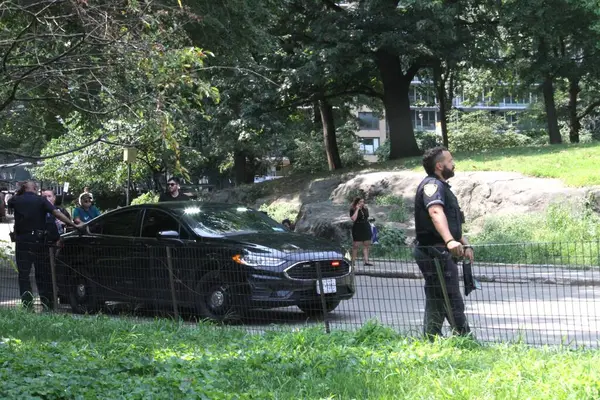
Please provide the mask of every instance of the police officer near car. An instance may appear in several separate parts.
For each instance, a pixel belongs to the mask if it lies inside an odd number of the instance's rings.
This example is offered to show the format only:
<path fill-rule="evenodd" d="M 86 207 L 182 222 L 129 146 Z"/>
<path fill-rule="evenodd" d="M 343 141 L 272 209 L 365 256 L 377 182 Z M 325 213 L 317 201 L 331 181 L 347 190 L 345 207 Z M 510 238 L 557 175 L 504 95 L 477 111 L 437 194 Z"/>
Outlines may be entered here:
<path fill-rule="evenodd" d="M 18 273 L 19 289 L 22 303 L 26 308 L 31 309 L 33 305 L 33 295 L 29 276 L 32 265 L 35 265 L 35 277 L 42 305 L 48 309 L 52 309 L 53 304 L 52 281 L 48 248 L 46 244 L 46 231 L 47 215 L 51 214 L 66 225 L 76 228 L 80 228 L 81 224 L 75 224 L 44 197 L 38 195 L 36 182 L 26 181 L 22 185 L 17 194 L 9 200 L 8 207 L 13 210 L 15 222 L 13 236 L 16 246 L 16 258 Z"/>
<path fill-rule="evenodd" d="M 470 335 L 470 328 L 466 319 L 464 302 L 460 292 L 457 262 L 460 258 L 465 257 L 473 261 L 474 254 L 473 249 L 462 233 L 462 227 L 464 216 L 447 180 L 454 176 L 455 165 L 451 153 L 443 147 L 436 147 L 426 151 L 423 157 L 423 166 L 428 176 L 418 186 L 415 198 L 415 214 L 416 246 L 414 250 L 414 257 L 425 279 L 425 290 L 426 300 L 424 323 L 424 334 L 429 338 L 442 335 L 442 326 L 446 318 L 455 333 L 461 335 Z"/>

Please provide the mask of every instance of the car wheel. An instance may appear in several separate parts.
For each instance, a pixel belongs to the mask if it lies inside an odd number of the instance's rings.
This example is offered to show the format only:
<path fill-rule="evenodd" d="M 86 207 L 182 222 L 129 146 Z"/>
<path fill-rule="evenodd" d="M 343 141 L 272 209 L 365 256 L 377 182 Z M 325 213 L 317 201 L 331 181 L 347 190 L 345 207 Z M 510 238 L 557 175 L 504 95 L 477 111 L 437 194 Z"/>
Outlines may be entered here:
<path fill-rule="evenodd" d="M 217 273 L 211 272 L 202 277 L 196 286 L 196 301 L 195 299 L 197 313 L 201 316 L 208 319 L 216 321 L 235 320 L 240 318 L 241 314 L 241 310 L 240 295 L 239 286 L 228 282 Z"/>
<path fill-rule="evenodd" d="M 305 313 L 310 316 L 322 316 L 323 312 L 322 304 L 320 298 L 319 300 L 308 303 L 299 304 L 298 307 Z M 327 313 L 334 311 L 338 306 L 340 304 L 340 300 L 326 300 L 326 309 Z"/>
<path fill-rule="evenodd" d="M 80 314 L 94 314 L 101 310 L 101 303 L 97 298 L 95 285 L 87 278 L 79 277 L 81 278 L 76 278 L 70 286 L 69 300 L 73 313 Z"/>

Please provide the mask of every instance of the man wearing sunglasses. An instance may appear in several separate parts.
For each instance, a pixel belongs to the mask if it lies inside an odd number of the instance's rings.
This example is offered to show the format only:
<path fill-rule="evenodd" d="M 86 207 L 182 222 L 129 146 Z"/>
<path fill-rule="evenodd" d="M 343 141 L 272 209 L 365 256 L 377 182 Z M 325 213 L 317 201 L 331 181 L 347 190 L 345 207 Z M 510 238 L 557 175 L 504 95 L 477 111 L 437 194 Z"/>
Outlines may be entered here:
<path fill-rule="evenodd" d="M 180 192 L 180 181 L 178 177 L 173 177 L 168 180 L 167 185 L 167 192 L 161 194 L 159 198 L 159 202 L 178 201 L 185 201 L 189 200 L 189 197 Z"/>

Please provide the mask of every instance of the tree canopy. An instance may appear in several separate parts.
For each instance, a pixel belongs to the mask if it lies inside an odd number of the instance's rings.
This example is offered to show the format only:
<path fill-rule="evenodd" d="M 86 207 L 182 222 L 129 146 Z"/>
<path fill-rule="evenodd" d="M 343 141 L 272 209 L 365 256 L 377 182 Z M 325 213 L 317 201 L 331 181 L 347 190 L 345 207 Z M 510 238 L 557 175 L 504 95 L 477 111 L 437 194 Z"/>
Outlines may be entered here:
<path fill-rule="evenodd" d="M 0 122 L 3 132 L 0 138 L 0 156 L 44 161 L 33 172 L 45 180 L 92 184 L 108 192 L 125 187 L 125 168 L 121 160 L 123 147 L 139 148 L 133 179 L 149 188 L 160 189 L 165 175 L 179 174 L 191 181 L 215 172 L 240 183 L 251 182 L 267 161 L 289 157 L 298 170 L 335 169 L 361 162 L 357 141 L 356 111 L 364 106 L 383 110 L 387 120 L 390 159 L 421 154 L 413 125 L 414 106 L 409 95 L 415 78 L 432 88 L 436 101 L 426 105 L 439 111 L 444 145 L 450 140 L 448 119 L 458 93 L 464 105 L 483 97 L 521 96 L 534 92 L 541 103 L 532 105 L 527 115 L 546 124 L 549 143 L 579 142 L 581 129 L 594 130 L 600 100 L 598 96 L 600 20 L 599 0 L 505 1 L 442 0 L 438 1 L 361 0 L 357 1 L 299 0 L 161 1 L 31 1 L 12 0 L 0 3 Z"/>

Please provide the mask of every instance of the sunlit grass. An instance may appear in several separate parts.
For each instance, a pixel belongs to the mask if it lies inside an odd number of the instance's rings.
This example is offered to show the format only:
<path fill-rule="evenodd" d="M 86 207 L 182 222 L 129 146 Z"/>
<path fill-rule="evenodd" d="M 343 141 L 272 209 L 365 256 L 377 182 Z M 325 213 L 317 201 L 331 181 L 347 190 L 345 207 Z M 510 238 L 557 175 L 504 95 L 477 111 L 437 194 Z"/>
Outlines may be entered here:
<path fill-rule="evenodd" d="M 574 399 L 596 398 L 600 396 L 599 352 L 558 348 L 532 348 L 519 344 L 483 346 L 471 340 L 452 339 L 430 343 L 404 337 L 380 326 L 369 324 L 354 333 L 337 331 L 327 336 L 320 328 L 309 328 L 295 332 L 269 332 L 262 334 L 249 334 L 239 329 L 187 325 L 164 321 L 144 323 L 100 317 L 73 318 L 69 315 L 36 315 L 4 310 L 0 312 L 0 398 L 161 398 L 186 399 L 190 398 L 289 399 L 305 398 L 446 399 L 519 399 L 523 398 Z"/>
<path fill-rule="evenodd" d="M 501 171 L 518 172 L 528 176 L 559 179 L 569 186 L 577 187 L 600 184 L 600 175 L 598 171 L 598 159 L 600 159 L 600 143 L 596 142 L 588 144 L 570 144 L 502 149 L 478 153 L 454 153 L 458 171 Z M 421 161 L 419 157 L 377 164 L 376 169 L 411 169 L 422 172 Z"/>

